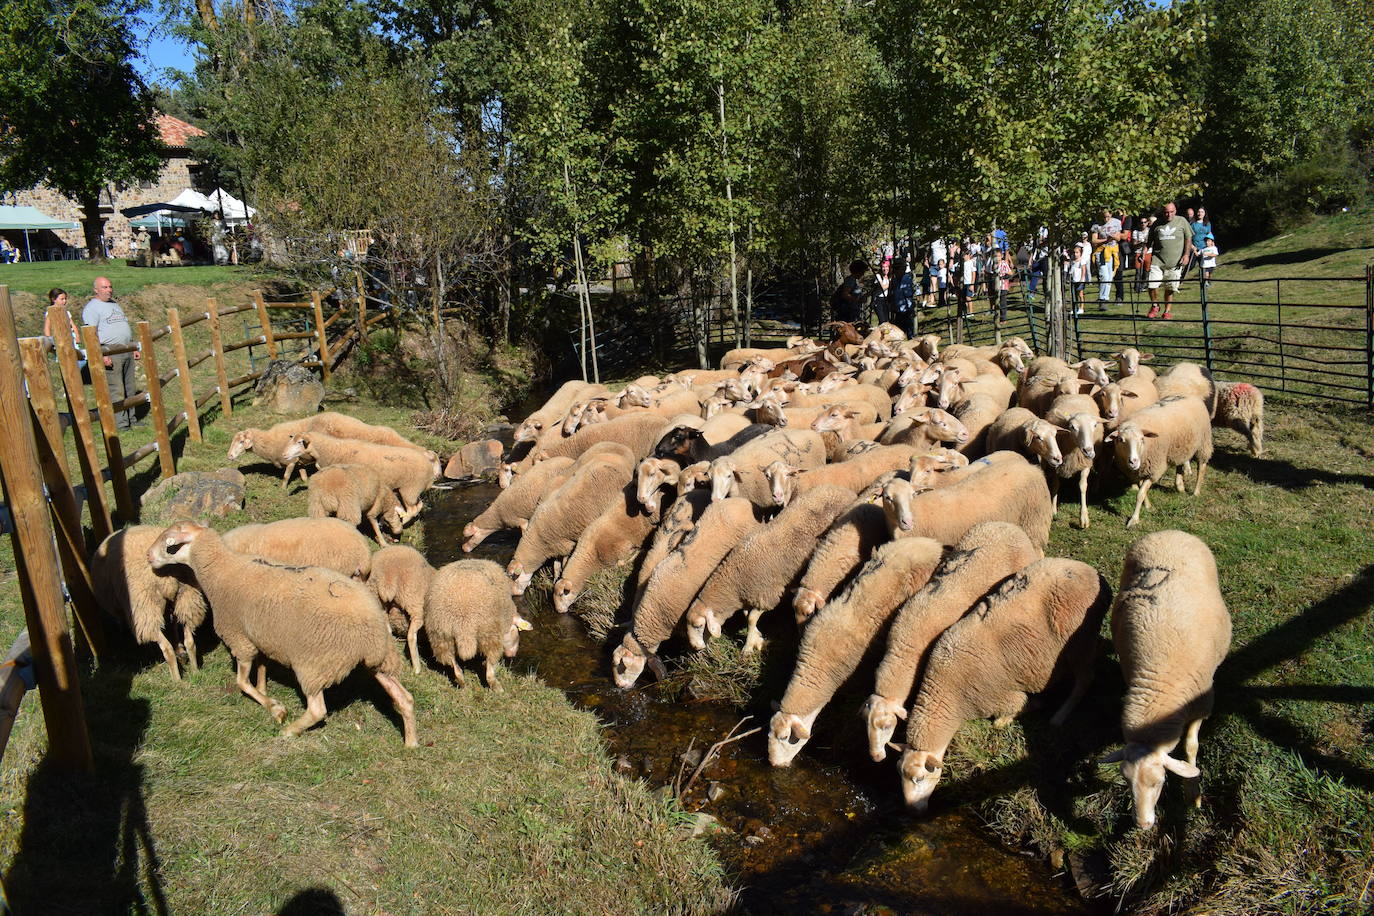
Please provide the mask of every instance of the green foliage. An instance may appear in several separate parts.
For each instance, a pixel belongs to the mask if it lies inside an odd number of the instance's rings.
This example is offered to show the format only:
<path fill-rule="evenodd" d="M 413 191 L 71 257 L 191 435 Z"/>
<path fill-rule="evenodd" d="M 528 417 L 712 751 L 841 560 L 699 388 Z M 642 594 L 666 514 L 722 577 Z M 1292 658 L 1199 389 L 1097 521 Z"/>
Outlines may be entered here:
<path fill-rule="evenodd" d="M 0 187 L 19 189 L 45 183 L 81 204 L 86 211 L 86 244 L 94 254 L 100 229 L 98 197 L 109 183 L 155 178 L 159 170 L 162 145 L 153 124 L 151 95 L 134 68 L 132 23 L 144 5 L 138 0 L 12 0 L 0 7 L 0 120 Z"/>

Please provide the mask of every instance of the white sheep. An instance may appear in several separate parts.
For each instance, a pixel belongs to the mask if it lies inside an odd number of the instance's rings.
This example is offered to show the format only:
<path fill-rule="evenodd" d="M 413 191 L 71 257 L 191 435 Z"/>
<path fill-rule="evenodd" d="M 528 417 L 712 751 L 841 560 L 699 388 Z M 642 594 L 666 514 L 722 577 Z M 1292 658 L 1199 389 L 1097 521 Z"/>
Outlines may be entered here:
<path fill-rule="evenodd" d="M 510 593 L 509 583 L 500 566 L 490 561 L 468 559 L 449 563 L 435 571 L 425 597 L 425 632 L 436 661 L 452 671 L 457 687 L 463 687 L 465 681 L 459 662 L 482 655 L 485 663 L 484 678 L 487 687 L 496 693 L 504 690 L 495 676 L 501 657 L 513 658 L 518 651 L 520 631 L 532 629 L 531 624 L 519 614 Z"/>
<path fill-rule="evenodd" d="M 661 513 L 661 519 L 653 533 L 647 548 L 640 557 L 634 593 L 630 606 L 637 606 L 650 577 L 664 559 L 695 526 L 697 521 L 711 504 L 709 490 L 696 489 L 682 492 L 666 510 Z"/>
<path fill-rule="evenodd" d="M 315 432 L 304 432 L 293 435 L 283 455 L 289 460 L 305 455 L 310 456 L 318 467 L 346 464 L 365 464 L 374 470 L 383 486 L 395 490 L 399 497 L 402 522 L 408 522 L 423 509 L 421 497 L 443 471 L 434 453 L 347 439 L 341 439 Z"/>
<path fill-rule="evenodd" d="M 140 644 L 157 643 L 174 680 L 181 679 L 174 648 L 163 633 L 168 611 L 182 627 L 182 644 L 187 654 L 187 665 L 193 671 L 198 669 L 194 633 L 208 613 L 204 597 L 183 570 L 156 570 L 148 562 L 148 551 L 164 529 L 156 526 L 138 525 L 116 531 L 103 540 L 92 556 L 89 568 L 96 598 L 107 611 L 122 618 Z"/>
<path fill-rule="evenodd" d="M 1118 362 L 1119 378 L 1123 379 L 1135 377 L 1152 383 L 1157 374 L 1150 368 L 1139 364 L 1155 359 L 1153 354 L 1144 354 L 1134 347 L 1124 347 L 1119 352 L 1109 355 Z"/>
<path fill-rule="evenodd" d="M 607 392 L 604 386 L 579 380 L 572 380 L 563 384 L 540 408 L 529 415 L 514 431 L 513 442 L 517 444 L 534 441 L 543 433 L 559 425 L 574 402 Z"/>
<path fill-rule="evenodd" d="M 1240 433 L 1248 439 L 1251 456 L 1260 457 L 1263 452 L 1264 396 L 1258 387 L 1246 382 L 1230 382 L 1222 381 L 1216 383 L 1216 396 L 1212 424 L 1215 428 L 1228 428 Z"/>
<path fill-rule="evenodd" d="M 820 610 L 804 629 L 793 672 L 778 709 L 769 724 L 768 755 L 771 766 L 788 766 L 810 736 L 817 717 L 845 681 L 855 672 L 874 640 L 899 606 L 924 586 L 940 562 L 944 549 L 938 542 L 923 538 L 912 538 L 880 545 L 841 596 Z"/>
<path fill-rule="evenodd" d="M 1194 396 L 1203 401 L 1210 415 L 1215 412 L 1216 402 L 1216 386 L 1210 371 L 1204 367 L 1193 363 L 1178 363 L 1155 379 L 1155 388 L 1161 400 L 1177 396 Z"/>
<path fill-rule="evenodd" d="M 1058 396 L 1045 415 L 1046 420 L 1067 433 L 1061 445 L 1062 462 L 1054 468 L 1050 478 L 1052 511 L 1057 511 L 1058 496 L 1062 480 L 1077 476 L 1080 494 L 1079 528 L 1086 529 L 1090 525 L 1087 506 L 1088 480 L 1093 467 L 1098 448 L 1103 442 L 1103 423 L 1096 400 L 1080 393 Z"/>
<path fill-rule="evenodd" d="M 876 548 L 890 538 L 881 502 L 882 491 L 889 477 L 884 475 L 863 491 L 835 520 L 820 539 L 809 559 L 793 598 L 794 615 L 798 626 L 802 625 L 823 607 L 828 599 L 869 557 Z"/>
<path fill-rule="evenodd" d="M 1137 825 L 1142 828 L 1151 828 L 1167 771 L 1188 779 L 1197 779 L 1198 736 L 1202 720 L 1211 713 L 1214 697 L 1214 673 L 1228 652 L 1232 634 L 1231 617 L 1219 589 L 1215 559 L 1203 540 L 1181 531 L 1159 531 L 1140 538 L 1127 549 L 1119 593 L 1112 610 L 1112 635 L 1127 686 L 1121 721 L 1126 744 L 1101 762 L 1120 762 L 1123 775 L 1131 786 Z M 1170 755 L 1181 739 L 1185 745 L 1186 763 Z"/>
<path fill-rule="evenodd" d="M 826 460 L 826 449 L 821 434 L 809 430 L 776 430 L 749 442 L 732 453 L 715 459 L 711 462 L 710 475 L 712 498 L 718 500 L 737 495 L 743 496 L 762 509 L 772 505 L 771 493 L 763 469 L 774 461 L 781 460 L 800 468 L 814 468 L 822 466 Z"/>
<path fill-rule="evenodd" d="M 560 439 L 541 449 L 534 449 L 514 465 L 520 474 L 536 461 L 561 456 L 577 458 L 594 445 L 603 442 L 613 442 L 627 445 L 637 460 L 649 455 L 666 433 L 680 424 L 675 419 L 644 412 L 637 412 L 623 415 L 607 422 L 595 424 L 579 430 L 573 436 Z M 698 416 L 695 421 L 700 425 L 701 421 Z"/>
<path fill-rule="evenodd" d="M 319 566 L 362 581 L 370 572 L 372 556 L 368 540 L 353 526 L 337 518 L 292 518 L 269 523 L 242 525 L 225 532 L 222 537 L 226 547 L 236 552 L 259 557 L 274 563 L 292 566 Z"/>
<path fill-rule="evenodd" d="M 512 593 L 518 595 L 523 593 L 535 573 L 548 561 L 564 557 L 572 553 L 581 534 L 623 491 L 633 475 L 633 456 L 627 447 L 616 445 L 613 450 L 597 453 L 581 467 L 575 469 L 565 482 L 540 502 L 523 533 L 507 568 L 512 582 Z"/>
<path fill-rule="evenodd" d="M 1043 692 L 1053 681 L 1072 678 L 1072 691 L 1050 721 L 1061 726 L 1089 685 L 1098 634 L 1111 600 L 1111 587 L 1093 567 L 1075 560 L 1045 557 L 1009 577 L 941 635 L 930 653 L 915 701 L 908 712 L 905 748 L 899 766 L 906 804 L 923 813 L 941 776 L 944 754 L 960 726 L 970 719 L 990 717 L 1003 726 L 1021 712 L 1030 694 Z"/>
<path fill-rule="evenodd" d="M 786 506 L 795 498 L 819 486 L 840 486 L 856 495 L 883 474 L 909 467 L 913 456 L 913 449 L 909 446 L 878 446 L 846 460 L 810 469 L 798 468 L 782 460 L 774 461 L 764 468 L 772 503 L 777 506 Z"/>
<path fill-rule="evenodd" d="M 1142 505 L 1149 506 L 1148 492 L 1172 466 L 1177 469 L 1175 483 L 1178 492 L 1184 492 L 1184 467 L 1196 457 L 1199 463 L 1193 495 L 1198 496 L 1213 449 L 1210 415 L 1203 401 L 1194 396 L 1177 396 L 1163 399 L 1137 413 L 1105 438 L 1113 442 L 1115 463 L 1129 481 L 1137 483 L 1139 488 L 1133 512 L 1125 525 L 1129 528 L 1138 522 Z"/>
<path fill-rule="evenodd" d="M 298 433 L 312 431 L 339 438 L 412 449 L 423 452 L 423 448 L 401 436 L 389 427 L 372 425 L 337 412 L 324 412 L 301 419 L 279 423 L 266 430 L 251 428 L 240 430 L 231 441 L 227 457 L 232 460 L 248 450 L 284 469 L 283 486 L 288 482 L 301 457 L 287 458 L 284 453 L 290 438 Z M 308 476 L 302 467 L 300 479 L 305 480 Z"/>
<path fill-rule="evenodd" d="M 1004 411 L 987 429 L 985 447 L 988 454 L 1005 450 L 1015 451 L 1049 469 L 1055 469 L 1062 463 L 1063 457 L 1059 445 L 1060 430 L 1048 421 L 1037 416 L 1028 409 L 1017 407 Z"/>
<path fill-rule="evenodd" d="M 615 684 L 623 689 L 633 685 L 651 658 L 656 675 L 663 669 L 655 654 L 662 642 L 668 638 L 685 614 L 692 600 L 729 551 L 757 526 L 753 505 L 743 498 L 729 498 L 713 503 L 666 557 L 654 569 L 634 609 L 631 627 L 611 658 Z"/>
<path fill-rule="evenodd" d="M 419 674 L 418 632 L 424 626 L 426 594 L 435 570 L 418 550 L 405 545 L 386 546 L 374 554 L 367 583 L 387 612 L 394 632 L 405 635 L 412 667 L 415 673 Z"/>
<path fill-rule="evenodd" d="M 156 570 L 181 565 L 189 567 L 213 609 L 213 628 L 235 659 L 237 686 L 267 710 L 279 724 L 286 722 L 286 708 L 266 694 L 264 681 L 255 689 L 250 679 L 253 664 L 261 655 L 293 669 L 306 700 L 306 711 L 281 732 L 291 738 L 323 720 L 327 714 L 323 691 L 347 677 L 359 664 L 369 669 L 391 699 L 403 723 L 405 746 L 417 747 L 413 698 L 396 676 L 404 665 L 392 639 L 385 612 L 366 586 L 326 568 L 281 566 L 230 550 L 214 530 L 192 522 L 181 522 L 164 531 L 148 551 L 148 560 Z"/>
<path fill-rule="evenodd" d="M 526 472 L 515 478 L 509 488 L 502 490 L 488 507 L 465 526 L 463 533 L 467 539 L 462 546 L 463 552 L 470 552 L 491 534 L 502 529 L 515 528 L 523 531 L 540 501 L 563 484 L 571 473 L 570 469 L 574 462 L 572 458 L 556 457 L 535 464 Z"/>
<path fill-rule="evenodd" d="M 966 468 L 940 473 L 935 477 L 946 484 L 935 489 L 920 490 L 909 480 L 896 479 L 885 485 L 882 498 L 884 511 L 891 538 L 931 537 L 951 547 L 975 524 L 985 521 L 1006 521 L 1019 525 L 1040 551 L 1046 548 L 1053 514 L 1048 489 L 1042 472 L 1017 452 L 998 452 L 972 463 Z"/>
<path fill-rule="evenodd" d="M 938 408 L 924 408 L 905 412 L 891 422 L 878 440 L 883 445 L 897 444 L 910 445 L 918 452 L 932 450 L 944 443 L 964 444 L 969 440 L 969 432 L 960 421 L 948 412 Z"/>
<path fill-rule="evenodd" d="M 955 403 L 952 413 L 967 430 L 967 439 L 958 445 L 959 452 L 974 458 L 980 457 L 987 453 L 987 429 L 1008 409 L 1005 401 L 982 392 L 976 392 Z"/>
<path fill-rule="evenodd" d="M 898 720 L 907 718 L 907 709 L 920 671 L 935 640 L 998 583 L 1039 559 L 1040 554 L 1020 527 L 1006 522 L 987 522 L 972 526 L 944 558 L 927 583 L 901 606 L 894 617 L 884 656 L 876 672 L 874 692 L 863 706 L 862 715 L 866 722 L 871 756 L 876 761 L 882 761 Z"/>
<path fill-rule="evenodd" d="M 566 614 L 585 588 L 589 579 L 598 572 L 629 562 L 653 533 L 659 520 L 658 501 L 655 495 L 653 511 L 646 509 L 637 498 L 635 484 L 631 482 L 582 532 L 553 586 L 553 603 L 556 610 Z"/>
<path fill-rule="evenodd" d="M 384 545 L 388 542 L 379 524 L 379 519 L 385 522 L 393 534 L 400 534 L 402 527 L 400 508 L 394 490 L 382 484 L 377 474 L 370 466 L 361 464 L 343 464 L 326 467 L 311 476 L 308 482 L 308 516 L 312 518 L 336 517 L 356 527 L 366 518 L 379 544 Z"/>
<path fill-rule="evenodd" d="M 1125 377 L 1097 390 L 1093 395 L 1099 406 L 1101 414 L 1108 428 L 1114 428 L 1140 410 L 1159 400 L 1159 396 L 1152 380 L 1138 375 Z"/>
<path fill-rule="evenodd" d="M 706 633 L 718 638 L 726 621 L 741 609 L 747 609 L 748 627 L 743 651 L 747 654 L 759 650 L 764 644 L 757 625 L 761 615 L 780 604 L 786 591 L 797 580 L 811 555 L 811 548 L 839 515 L 853 503 L 855 495 L 847 489 L 831 485 L 820 485 L 790 501 L 774 519 L 752 531 L 731 551 L 703 587 L 690 606 L 686 616 L 688 641 L 696 649 L 704 648 Z"/>

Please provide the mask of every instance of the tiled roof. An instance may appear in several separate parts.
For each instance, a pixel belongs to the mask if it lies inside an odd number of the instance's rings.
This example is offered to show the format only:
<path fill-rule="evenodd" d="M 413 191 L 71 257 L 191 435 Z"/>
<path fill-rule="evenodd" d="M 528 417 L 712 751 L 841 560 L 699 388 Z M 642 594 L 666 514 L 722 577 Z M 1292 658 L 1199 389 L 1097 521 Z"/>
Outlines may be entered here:
<path fill-rule="evenodd" d="M 154 118 L 162 142 L 171 147 L 186 147 L 189 139 L 195 137 L 206 136 L 205 131 L 180 119 L 165 114 L 157 113 Z"/>

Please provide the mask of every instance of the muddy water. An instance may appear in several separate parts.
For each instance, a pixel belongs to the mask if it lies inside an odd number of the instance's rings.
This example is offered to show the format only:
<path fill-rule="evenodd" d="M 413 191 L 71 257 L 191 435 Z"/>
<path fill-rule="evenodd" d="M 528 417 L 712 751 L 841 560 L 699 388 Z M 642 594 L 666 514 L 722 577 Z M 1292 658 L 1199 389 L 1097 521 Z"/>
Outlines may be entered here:
<path fill-rule="evenodd" d="M 992 843 L 977 822 L 954 810 L 916 821 L 903 811 L 894 765 L 869 762 L 861 731 L 838 747 L 830 747 L 820 728 L 790 768 L 776 769 L 768 765 L 763 733 L 729 744 L 702 773 L 687 800 L 687 809 L 711 814 L 726 828 L 712 840 L 741 892 L 742 909 L 751 913 L 1055 914 L 1087 912 L 1042 865 Z M 683 768 L 682 756 L 691 745 L 701 750 L 729 734 L 747 713 L 753 717 L 738 730 L 767 725 L 767 696 L 756 709 L 741 711 L 728 703 L 660 699 L 653 685 L 624 692 L 611 683 L 607 648 L 591 640 L 573 617 L 556 613 L 546 601 L 524 608 L 536 628 L 524 635 L 515 667 L 535 672 L 546 683 L 562 690 L 574 704 L 597 713 L 618 768 L 657 787 L 670 784 Z M 433 495 L 424 521 L 430 561 L 437 565 L 461 556 L 462 527 L 500 492 L 492 484 L 476 484 Z M 514 548 L 510 533 L 488 539 L 473 555 L 505 564 Z"/>

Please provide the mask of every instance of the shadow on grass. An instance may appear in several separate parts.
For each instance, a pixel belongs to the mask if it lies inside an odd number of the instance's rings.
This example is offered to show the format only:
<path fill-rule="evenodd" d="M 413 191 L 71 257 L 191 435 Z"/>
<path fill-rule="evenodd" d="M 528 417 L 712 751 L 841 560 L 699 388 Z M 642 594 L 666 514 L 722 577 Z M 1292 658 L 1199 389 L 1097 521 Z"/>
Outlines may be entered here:
<path fill-rule="evenodd" d="M 74 777 L 58 770 L 45 758 L 28 780 L 19 845 L 3 883 L 15 913 L 82 914 L 121 912 L 166 914 L 170 912 L 161 882 L 161 869 L 143 799 L 143 767 L 133 760 L 150 720 L 150 702 L 129 695 L 135 669 L 122 662 L 107 665 L 83 683 L 96 775 Z"/>
<path fill-rule="evenodd" d="M 347 916 L 347 911 L 342 902 L 331 890 L 321 887 L 313 887 L 297 893 L 278 910 L 276 916 Z"/>
<path fill-rule="evenodd" d="M 1350 474 L 1328 471 L 1314 467 L 1299 467 L 1288 461 L 1269 458 L 1255 458 L 1246 454 L 1219 449 L 1214 452 L 1212 466 L 1221 471 L 1244 473 L 1257 483 L 1272 484 L 1289 490 L 1309 487 L 1319 484 L 1351 484 L 1374 490 L 1374 475 Z"/>
<path fill-rule="evenodd" d="M 1353 250 L 1359 250 L 1355 247 L 1311 247 L 1301 249 L 1258 255 L 1232 262 L 1237 266 L 1248 269 L 1270 266 L 1298 264 Z"/>

